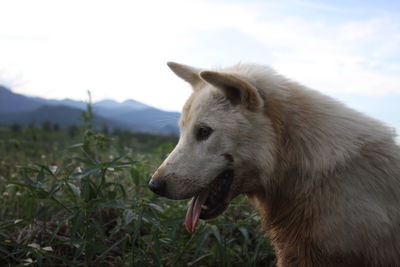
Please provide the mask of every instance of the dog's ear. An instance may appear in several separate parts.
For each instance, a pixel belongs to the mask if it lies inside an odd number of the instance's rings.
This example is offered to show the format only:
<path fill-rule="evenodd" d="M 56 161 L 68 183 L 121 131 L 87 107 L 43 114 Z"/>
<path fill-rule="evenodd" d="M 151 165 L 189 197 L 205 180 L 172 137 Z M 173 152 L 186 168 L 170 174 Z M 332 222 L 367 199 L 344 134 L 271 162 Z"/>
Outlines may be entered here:
<path fill-rule="evenodd" d="M 190 66 L 173 62 L 166 62 L 169 67 L 176 75 L 192 85 L 193 88 L 202 81 L 199 75 L 200 74 L 201 70 Z"/>
<path fill-rule="evenodd" d="M 247 82 L 231 74 L 217 72 L 211 71 L 204 71 L 200 73 L 200 76 L 203 80 L 219 89 L 223 92 L 225 96 L 233 105 L 237 105 L 241 104 L 246 108 L 253 111 L 257 110 L 263 106 L 264 102 L 257 90 L 254 86 Z"/>

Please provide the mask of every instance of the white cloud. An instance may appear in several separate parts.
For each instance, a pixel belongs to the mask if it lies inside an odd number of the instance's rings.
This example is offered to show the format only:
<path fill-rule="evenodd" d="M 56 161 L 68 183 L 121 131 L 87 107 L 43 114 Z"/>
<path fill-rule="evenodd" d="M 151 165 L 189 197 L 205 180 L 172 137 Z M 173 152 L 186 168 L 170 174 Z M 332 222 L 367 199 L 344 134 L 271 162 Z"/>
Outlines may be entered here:
<path fill-rule="evenodd" d="M 325 22 L 316 21 L 311 18 L 282 17 L 263 20 L 251 21 L 239 28 L 253 38 L 263 43 L 274 52 L 272 65 L 283 74 L 323 91 L 339 91 L 375 94 L 400 93 L 400 53 L 400 21 L 397 17 L 375 18 L 367 18 L 363 20 L 340 23 L 332 25 Z M 397 62 L 391 62 L 391 57 L 397 57 Z"/>
<path fill-rule="evenodd" d="M 49 97 L 61 97 L 84 98 L 87 89 L 92 90 L 95 98 L 108 97 L 118 99 L 134 98 L 140 101 L 167 109 L 178 110 L 190 92 L 182 82 L 176 80 L 166 67 L 165 62 L 175 58 L 189 59 L 191 55 L 182 55 L 179 51 L 193 40 L 186 39 L 185 34 L 192 30 L 201 29 L 210 29 L 227 26 L 221 18 L 221 13 L 228 11 L 222 17 L 229 18 L 226 24 L 244 11 L 235 6 L 230 8 L 209 2 L 173 0 L 173 1 L 40 1 L 4 1 L 0 3 L 0 9 L 5 12 L 0 18 L 0 45 L 1 69 L 14 65 L 13 69 L 23 72 L 26 83 L 15 90 L 21 92 Z M 204 21 L 204 13 L 208 19 Z"/>

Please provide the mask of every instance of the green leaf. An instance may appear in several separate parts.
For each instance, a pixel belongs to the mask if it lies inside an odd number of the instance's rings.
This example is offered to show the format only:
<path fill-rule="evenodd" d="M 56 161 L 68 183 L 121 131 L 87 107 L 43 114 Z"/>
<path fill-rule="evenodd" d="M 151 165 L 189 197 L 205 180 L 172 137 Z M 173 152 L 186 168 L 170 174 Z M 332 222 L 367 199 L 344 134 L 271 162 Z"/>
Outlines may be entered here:
<path fill-rule="evenodd" d="M 67 184 L 71 191 L 72 191 L 76 198 L 80 198 L 81 194 L 81 192 L 80 188 L 73 184 L 68 182 Z"/>
<path fill-rule="evenodd" d="M 135 227 L 132 237 L 133 235 L 132 241 L 133 245 L 135 243 L 139 234 L 140 228 L 142 224 L 143 216 L 143 209 L 141 209 L 139 213 L 136 221 L 135 222 Z"/>
<path fill-rule="evenodd" d="M 35 186 L 36 185 L 26 174 L 26 172 L 22 172 L 22 174 L 21 179 L 26 183 L 29 185 Z"/>
<path fill-rule="evenodd" d="M 10 221 L 0 222 L 0 231 L 9 228 L 19 225 L 25 221 L 22 220 L 13 220 L 15 221 Z"/>
<path fill-rule="evenodd" d="M 139 186 L 140 179 L 140 175 L 138 169 L 136 168 L 132 168 L 130 172 L 130 175 L 132 179 L 135 186 Z"/>
<path fill-rule="evenodd" d="M 125 198 L 127 197 L 127 194 L 123 185 L 119 183 L 109 182 L 105 184 L 104 187 L 105 188 L 112 186 L 115 186 L 113 187 L 118 188 L 121 193 L 122 193 L 124 199 Z"/>
<path fill-rule="evenodd" d="M 45 177 L 44 172 L 42 167 L 36 177 L 36 186 L 40 186 L 41 187 Z"/>
<path fill-rule="evenodd" d="M 54 184 L 51 188 L 49 192 L 49 197 L 55 196 L 53 195 L 56 193 L 63 188 L 64 184 L 62 183 L 58 183 Z"/>
<path fill-rule="evenodd" d="M 212 253 L 208 253 L 206 254 L 205 254 L 199 257 L 193 261 L 190 262 L 186 265 L 188 266 L 192 266 L 196 264 L 198 262 L 205 258 L 213 255 Z"/>
<path fill-rule="evenodd" d="M 85 226 L 84 221 L 84 216 L 81 212 L 76 212 L 71 220 L 71 224 L 72 224 L 71 230 L 70 230 L 72 235 L 75 235 L 79 230 Z"/>
<path fill-rule="evenodd" d="M 159 205 L 158 205 L 155 203 L 149 203 L 148 206 L 157 211 L 162 213 L 163 212 L 164 212 L 163 208 Z"/>
<path fill-rule="evenodd" d="M 239 227 L 239 230 L 242 234 L 245 240 L 245 242 L 246 244 L 250 244 L 251 242 L 249 236 L 248 230 L 244 227 Z"/>
<path fill-rule="evenodd" d="M 74 216 L 74 214 L 71 215 L 58 222 L 57 227 L 52 233 L 51 240 L 50 238 L 50 243 L 53 242 L 53 241 L 58 233 L 59 233 L 60 229 L 65 225 L 67 225 L 67 224 Z"/>
<path fill-rule="evenodd" d="M 98 173 L 102 170 L 101 169 L 97 167 L 93 168 L 85 168 L 83 171 L 80 175 L 79 179 L 81 179 L 93 174 Z"/>
<path fill-rule="evenodd" d="M 83 145 L 83 143 L 78 143 L 67 147 L 66 149 L 72 149 L 80 147 L 84 146 Z"/>
<path fill-rule="evenodd" d="M 97 198 L 98 194 L 97 188 L 95 184 L 89 179 L 83 179 L 81 182 L 83 185 L 81 189 L 81 196 L 87 201 L 91 200 L 92 199 Z"/>
<path fill-rule="evenodd" d="M 128 209 L 124 211 L 123 214 L 124 222 L 126 225 L 130 224 L 133 220 L 135 216 L 135 215 L 132 210 L 128 210 Z"/>
<path fill-rule="evenodd" d="M 47 166 L 40 164 L 35 164 L 35 165 L 39 170 L 39 172 L 42 172 L 46 171 L 47 173 L 48 174 L 54 176 L 54 172 Z"/>
<path fill-rule="evenodd" d="M 153 236 L 152 240 L 154 245 L 152 246 L 154 262 L 154 266 L 162 266 L 161 261 L 161 255 L 160 244 L 158 235 L 158 231 L 154 229 L 153 228 L 152 235 L 153 233 L 152 238 Z"/>
<path fill-rule="evenodd" d="M 218 241 L 220 245 L 221 243 L 222 245 L 222 241 L 219 229 L 218 230 L 217 226 L 213 225 L 211 227 L 211 231 L 212 233 Z"/>

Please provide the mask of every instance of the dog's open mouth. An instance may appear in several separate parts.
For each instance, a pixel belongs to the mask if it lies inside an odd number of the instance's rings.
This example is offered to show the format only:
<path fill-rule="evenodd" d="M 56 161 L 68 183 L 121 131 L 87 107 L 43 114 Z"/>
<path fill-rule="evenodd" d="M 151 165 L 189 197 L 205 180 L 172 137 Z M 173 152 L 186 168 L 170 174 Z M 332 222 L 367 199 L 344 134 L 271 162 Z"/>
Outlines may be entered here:
<path fill-rule="evenodd" d="M 233 170 L 226 170 L 216 177 L 214 181 L 206 188 L 202 190 L 199 194 L 193 197 L 189 204 L 186 216 L 185 222 L 186 230 L 190 233 L 194 232 L 199 219 L 209 219 L 217 216 L 221 214 L 227 207 L 229 203 L 227 198 L 234 175 Z"/>

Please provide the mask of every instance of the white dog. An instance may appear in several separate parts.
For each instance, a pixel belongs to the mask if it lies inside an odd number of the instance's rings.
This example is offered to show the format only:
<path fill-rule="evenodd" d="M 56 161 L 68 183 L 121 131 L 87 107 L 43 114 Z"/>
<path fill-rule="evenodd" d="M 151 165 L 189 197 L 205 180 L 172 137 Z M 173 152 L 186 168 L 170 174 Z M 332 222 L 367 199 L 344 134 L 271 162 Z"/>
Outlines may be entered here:
<path fill-rule="evenodd" d="M 191 199 L 186 219 L 186 230 L 193 232 L 199 219 L 208 219 L 219 215 L 227 208 L 231 200 L 240 194 L 246 194 L 259 210 L 263 218 L 263 228 L 271 239 L 278 257 L 278 266 L 400 266 L 400 147 L 395 144 L 394 131 L 377 121 L 347 107 L 337 101 L 285 78 L 266 66 L 240 64 L 233 67 L 214 71 L 206 71 L 175 63 L 167 63 L 173 71 L 192 86 L 193 92 L 185 105 L 180 122 L 181 136 L 177 146 L 155 173 L 149 185 L 154 192 L 172 199 Z"/>

